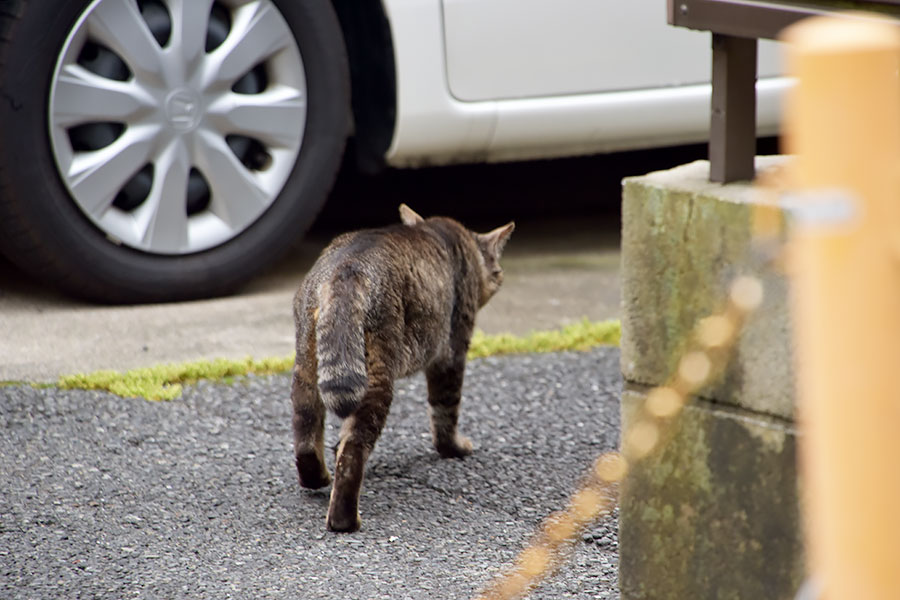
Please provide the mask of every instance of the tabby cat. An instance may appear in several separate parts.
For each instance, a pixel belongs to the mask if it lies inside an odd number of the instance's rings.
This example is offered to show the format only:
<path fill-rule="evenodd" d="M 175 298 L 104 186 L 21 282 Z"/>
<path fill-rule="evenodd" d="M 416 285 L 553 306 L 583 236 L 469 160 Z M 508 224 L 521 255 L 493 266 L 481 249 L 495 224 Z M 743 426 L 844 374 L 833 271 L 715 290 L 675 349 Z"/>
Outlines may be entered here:
<path fill-rule="evenodd" d="M 402 224 L 342 234 L 326 247 L 296 293 L 293 304 L 296 327 L 296 357 L 291 388 L 295 459 L 301 486 L 314 489 L 329 485 L 331 478 L 324 461 L 324 427 L 326 407 L 343 419 L 336 455 L 335 471 L 326 524 L 333 531 L 355 531 L 361 526 L 358 505 L 365 464 L 383 428 L 391 404 L 394 380 L 425 369 L 433 444 L 442 457 L 464 457 L 472 452 L 472 442 L 456 432 L 466 356 L 477 311 L 497 292 L 504 278 L 498 260 L 515 224 L 511 223 L 485 234 L 476 234 L 450 218 L 439 217 L 424 219 L 404 204 L 400 206 Z"/>

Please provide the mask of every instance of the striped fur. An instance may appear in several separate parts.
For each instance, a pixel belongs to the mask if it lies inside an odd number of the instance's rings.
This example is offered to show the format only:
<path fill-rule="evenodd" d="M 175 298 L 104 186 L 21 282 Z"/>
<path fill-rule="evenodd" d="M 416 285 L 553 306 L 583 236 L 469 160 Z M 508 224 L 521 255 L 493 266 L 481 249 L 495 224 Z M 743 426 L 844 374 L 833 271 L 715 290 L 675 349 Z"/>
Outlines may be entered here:
<path fill-rule="evenodd" d="M 367 387 L 367 381 L 363 321 L 365 280 L 362 273 L 352 265 L 346 265 L 336 272 L 331 281 L 324 284 L 320 293 L 318 317 L 316 321 L 316 348 L 318 387 L 322 400 L 326 407 L 342 418 L 346 418 L 358 407 Z"/>
<path fill-rule="evenodd" d="M 503 281 L 499 260 L 504 245 L 514 227 L 512 223 L 485 234 L 476 234 L 452 219 L 437 217 L 424 219 L 406 206 L 400 208 L 402 224 L 340 235 L 322 253 L 295 294 L 296 361 L 291 390 L 295 458 L 300 486 L 316 489 L 328 485 L 331 479 L 324 458 L 324 429 L 326 408 L 344 419 L 336 452 L 333 484 L 326 523 L 334 531 L 354 531 L 361 526 L 358 507 L 365 464 L 385 424 L 392 400 L 395 379 L 425 370 L 434 447 L 443 458 L 462 458 L 472 452 L 472 443 L 457 431 L 466 354 L 474 327 L 476 312 L 496 293 Z"/>

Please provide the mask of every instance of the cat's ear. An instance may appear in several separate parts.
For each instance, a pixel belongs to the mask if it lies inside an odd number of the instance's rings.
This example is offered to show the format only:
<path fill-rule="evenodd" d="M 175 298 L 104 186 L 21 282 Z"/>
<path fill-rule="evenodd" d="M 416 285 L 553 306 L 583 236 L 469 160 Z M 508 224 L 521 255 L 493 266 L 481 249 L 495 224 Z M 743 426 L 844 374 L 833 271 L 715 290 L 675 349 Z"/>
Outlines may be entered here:
<path fill-rule="evenodd" d="M 515 223 L 511 222 L 487 233 L 478 235 L 479 242 L 490 251 L 492 255 L 499 257 L 503 250 L 510 236 L 515 228 Z"/>
<path fill-rule="evenodd" d="M 424 219 L 418 214 L 405 204 L 400 204 L 399 209 L 402 223 L 406 225 L 411 226 L 424 222 Z"/>

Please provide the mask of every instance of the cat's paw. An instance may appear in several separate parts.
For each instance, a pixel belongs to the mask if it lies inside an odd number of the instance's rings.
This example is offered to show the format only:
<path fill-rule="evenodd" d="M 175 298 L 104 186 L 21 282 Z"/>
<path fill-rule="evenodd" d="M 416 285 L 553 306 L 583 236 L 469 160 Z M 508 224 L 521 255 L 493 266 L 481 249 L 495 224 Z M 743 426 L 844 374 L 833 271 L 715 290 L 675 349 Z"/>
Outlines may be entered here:
<path fill-rule="evenodd" d="M 443 458 L 462 458 L 471 454 L 473 450 L 473 445 L 470 439 L 464 436 L 457 435 L 451 443 L 436 445 L 436 449 Z"/>
<path fill-rule="evenodd" d="M 314 452 L 301 453 L 296 456 L 296 463 L 298 472 L 299 482 L 302 487 L 310 489 L 318 489 L 326 486 L 331 483 L 331 477 L 326 467 Z"/>
<path fill-rule="evenodd" d="M 341 533 L 350 533 L 359 530 L 361 526 L 361 520 L 358 511 L 352 511 L 342 514 L 341 511 L 334 511 L 330 510 L 326 520 L 326 525 L 329 530 Z"/>

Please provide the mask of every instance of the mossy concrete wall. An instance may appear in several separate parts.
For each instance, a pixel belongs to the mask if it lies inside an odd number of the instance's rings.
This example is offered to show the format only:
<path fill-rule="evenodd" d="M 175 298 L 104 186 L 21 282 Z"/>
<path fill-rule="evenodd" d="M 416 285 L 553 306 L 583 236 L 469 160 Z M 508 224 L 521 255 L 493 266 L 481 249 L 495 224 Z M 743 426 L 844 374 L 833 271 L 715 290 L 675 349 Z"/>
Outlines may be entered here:
<path fill-rule="evenodd" d="M 665 446 L 632 471 L 623 486 L 620 507 L 620 584 L 623 600 L 706 598 L 793 598 L 804 575 L 795 463 L 794 394 L 786 280 L 782 274 L 764 267 L 751 247 L 753 205 L 758 199 L 750 184 L 709 184 L 706 160 L 624 181 L 622 254 L 623 268 L 622 369 L 627 386 L 623 399 L 623 428 L 650 389 L 669 380 L 695 322 L 721 308 L 729 282 L 738 274 L 752 274 L 761 278 L 765 287 L 764 303 L 747 322 L 723 377 L 700 390 L 692 406 L 685 411 Z M 780 157 L 757 158 L 757 172 L 782 162 Z"/>

